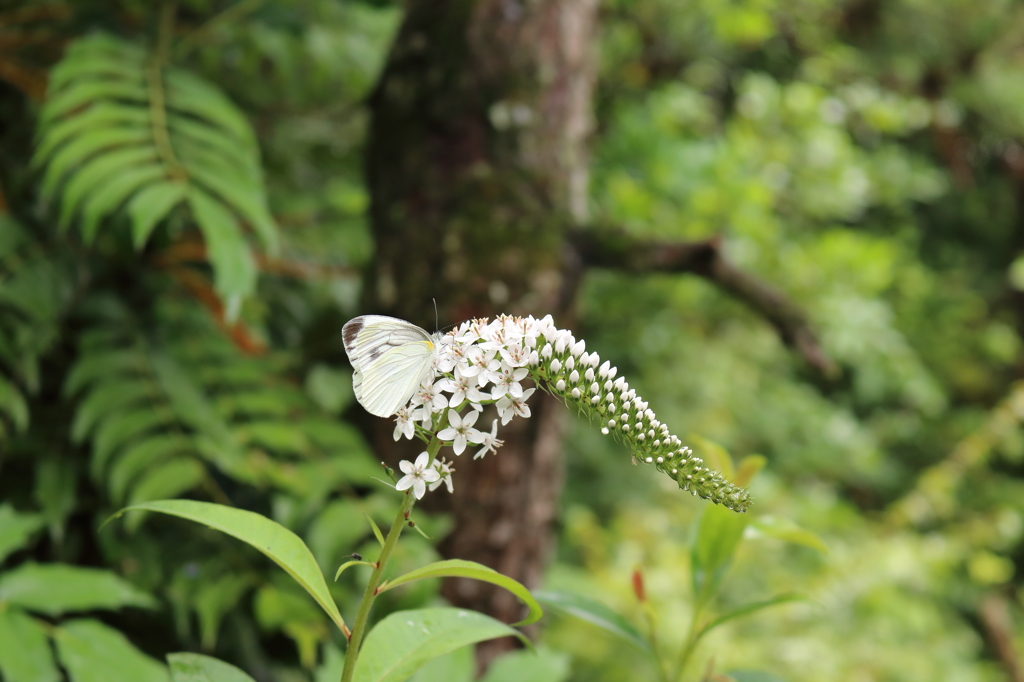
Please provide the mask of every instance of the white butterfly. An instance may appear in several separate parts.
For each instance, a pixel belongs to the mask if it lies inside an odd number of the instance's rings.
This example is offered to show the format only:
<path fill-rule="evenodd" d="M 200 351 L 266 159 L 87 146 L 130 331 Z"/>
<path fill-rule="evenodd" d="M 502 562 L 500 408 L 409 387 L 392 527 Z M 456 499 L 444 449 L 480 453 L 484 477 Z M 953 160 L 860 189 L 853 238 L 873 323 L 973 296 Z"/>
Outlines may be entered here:
<path fill-rule="evenodd" d="M 441 337 L 440 333 L 432 335 L 412 323 L 387 316 L 367 315 L 354 318 L 344 325 L 342 333 L 346 351 L 354 369 L 353 384 L 355 395 L 360 404 L 370 413 L 382 417 L 391 416 L 408 402 L 422 382 L 432 374 L 435 356 Z"/>

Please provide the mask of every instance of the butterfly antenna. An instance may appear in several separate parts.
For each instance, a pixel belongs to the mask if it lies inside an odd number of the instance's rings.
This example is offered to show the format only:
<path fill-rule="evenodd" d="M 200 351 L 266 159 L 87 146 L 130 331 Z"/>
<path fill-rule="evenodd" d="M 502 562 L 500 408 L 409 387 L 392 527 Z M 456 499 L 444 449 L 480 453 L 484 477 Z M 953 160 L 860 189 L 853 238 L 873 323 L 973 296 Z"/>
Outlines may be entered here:
<path fill-rule="evenodd" d="M 438 330 L 439 326 L 438 309 L 437 310 L 436 298 L 432 298 L 433 303 L 435 310 L 435 330 Z"/>

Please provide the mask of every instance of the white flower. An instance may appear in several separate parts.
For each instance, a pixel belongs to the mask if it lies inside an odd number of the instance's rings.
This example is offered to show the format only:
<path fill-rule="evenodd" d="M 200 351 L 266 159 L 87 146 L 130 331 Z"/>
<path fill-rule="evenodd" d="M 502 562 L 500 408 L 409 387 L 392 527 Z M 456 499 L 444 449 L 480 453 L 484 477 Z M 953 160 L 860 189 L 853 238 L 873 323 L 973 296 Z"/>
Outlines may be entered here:
<path fill-rule="evenodd" d="M 439 479 L 430 484 L 428 489 L 432 491 L 436 490 L 443 483 L 447 485 L 449 493 L 453 493 L 453 484 L 451 475 L 455 470 L 453 465 L 442 459 L 435 459 L 432 465 L 434 469 L 439 475 Z"/>
<path fill-rule="evenodd" d="M 468 400 L 474 404 L 489 399 L 477 387 L 478 382 L 476 377 L 463 375 L 461 365 L 455 368 L 455 378 L 450 380 L 445 380 L 442 387 L 444 391 L 452 392 L 453 394 L 448 403 L 449 408 L 458 408 L 464 401 Z"/>
<path fill-rule="evenodd" d="M 506 425 L 515 416 L 530 417 L 531 413 L 530 409 L 526 402 L 535 391 L 535 388 L 531 388 L 524 391 L 523 395 L 519 397 L 507 396 L 502 398 L 497 402 L 496 406 L 502 421 L 502 425 Z"/>
<path fill-rule="evenodd" d="M 422 384 L 413 398 L 413 404 L 425 406 L 430 412 L 437 412 L 448 406 L 448 400 L 445 396 L 441 395 L 442 387 L 446 380 L 442 379 L 435 383 L 431 380 Z"/>
<path fill-rule="evenodd" d="M 479 443 L 484 446 L 475 453 L 473 459 L 478 459 L 483 457 L 489 452 L 494 452 L 504 444 L 502 440 L 496 438 L 498 423 L 496 418 L 492 424 L 492 429 L 490 433 L 482 433 L 482 439 Z"/>
<path fill-rule="evenodd" d="M 396 489 L 403 491 L 412 488 L 416 499 L 422 499 L 426 491 L 426 484 L 436 482 L 440 477 L 438 471 L 428 465 L 430 456 L 424 451 L 417 458 L 415 464 L 403 459 L 399 464 L 400 468 L 406 475 L 397 482 Z"/>
<path fill-rule="evenodd" d="M 479 376 L 481 380 L 480 386 L 484 385 L 487 381 L 482 377 L 488 370 L 495 353 L 493 349 L 485 349 L 480 345 L 474 345 L 467 351 L 465 362 L 460 365 L 460 370 L 463 375 L 469 377 Z"/>
<path fill-rule="evenodd" d="M 454 410 L 449 410 L 449 427 L 439 432 L 436 437 L 444 441 L 452 441 L 454 454 L 459 455 L 465 450 L 467 442 L 479 443 L 483 435 L 472 427 L 479 415 L 478 411 L 470 411 L 464 417 Z"/>
<path fill-rule="evenodd" d="M 505 364 L 511 367 L 521 367 L 527 364 L 529 360 L 531 352 L 530 348 L 517 344 L 509 344 L 508 346 L 497 349 Z"/>
<path fill-rule="evenodd" d="M 415 419 L 413 415 L 414 411 L 407 407 L 403 407 L 395 415 L 396 426 L 393 435 L 395 441 L 399 441 L 402 435 L 409 439 L 413 438 L 415 430 Z"/>
<path fill-rule="evenodd" d="M 507 394 L 515 397 L 519 397 L 523 395 L 523 388 L 519 382 L 527 376 L 530 371 L 526 368 L 514 368 L 503 364 L 499 371 L 494 373 L 494 378 L 491 380 L 496 384 L 492 387 L 491 394 L 491 399 L 498 399 Z"/>

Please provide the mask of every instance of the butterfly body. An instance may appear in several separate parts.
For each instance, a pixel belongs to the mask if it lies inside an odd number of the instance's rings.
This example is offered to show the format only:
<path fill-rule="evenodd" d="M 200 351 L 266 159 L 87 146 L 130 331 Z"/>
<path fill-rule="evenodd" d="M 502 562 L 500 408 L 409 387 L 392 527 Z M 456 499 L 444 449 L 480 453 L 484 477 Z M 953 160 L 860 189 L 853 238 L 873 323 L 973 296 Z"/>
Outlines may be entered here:
<path fill-rule="evenodd" d="M 434 358 L 441 334 L 432 335 L 414 324 L 392 317 L 373 315 L 355 317 L 344 325 L 342 333 L 346 351 L 354 370 L 353 387 L 358 402 L 373 415 L 384 417 L 391 416 L 408 402 L 422 382 L 433 372 Z"/>

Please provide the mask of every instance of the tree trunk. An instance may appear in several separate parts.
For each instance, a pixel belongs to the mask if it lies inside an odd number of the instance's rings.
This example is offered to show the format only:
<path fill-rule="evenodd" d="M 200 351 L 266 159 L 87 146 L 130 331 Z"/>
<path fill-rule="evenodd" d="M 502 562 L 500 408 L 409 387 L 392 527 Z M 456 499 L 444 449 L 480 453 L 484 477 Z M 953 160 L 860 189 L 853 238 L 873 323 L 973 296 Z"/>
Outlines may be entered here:
<path fill-rule="evenodd" d="M 565 231 L 586 217 L 587 143 L 591 128 L 591 103 L 594 80 L 596 0 L 421 0 L 410 5 L 371 103 L 371 125 L 367 153 L 367 173 L 377 254 L 367 280 L 366 309 L 391 314 L 433 328 L 433 297 L 443 322 L 452 322 L 499 313 L 553 315 L 560 326 L 569 326 L 579 269 L 566 259 Z M 502 431 L 506 445 L 495 455 L 474 462 L 465 454 L 457 463 L 454 496 L 438 500 L 454 512 L 455 530 L 441 547 L 446 556 L 482 562 L 531 586 L 537 584 L 549 552 L 561 478 L 562 409 L 538 395 L 532 403 L 533 418 L 515 421 Z M 521 618 L 520 606 L 511 595 L 476 582 L 458 581 L 445 586 L 444 593 L 455 605 L 481 610 L 508 622 Z M 395 451 L 389 422 L 377 421 L 375 439 L 384 452 Z M 483 663 L 511 643 L 502 641 L 480 650 Z M 489 429 L 491 415 L 486 411 L 478 426 Z"/>

